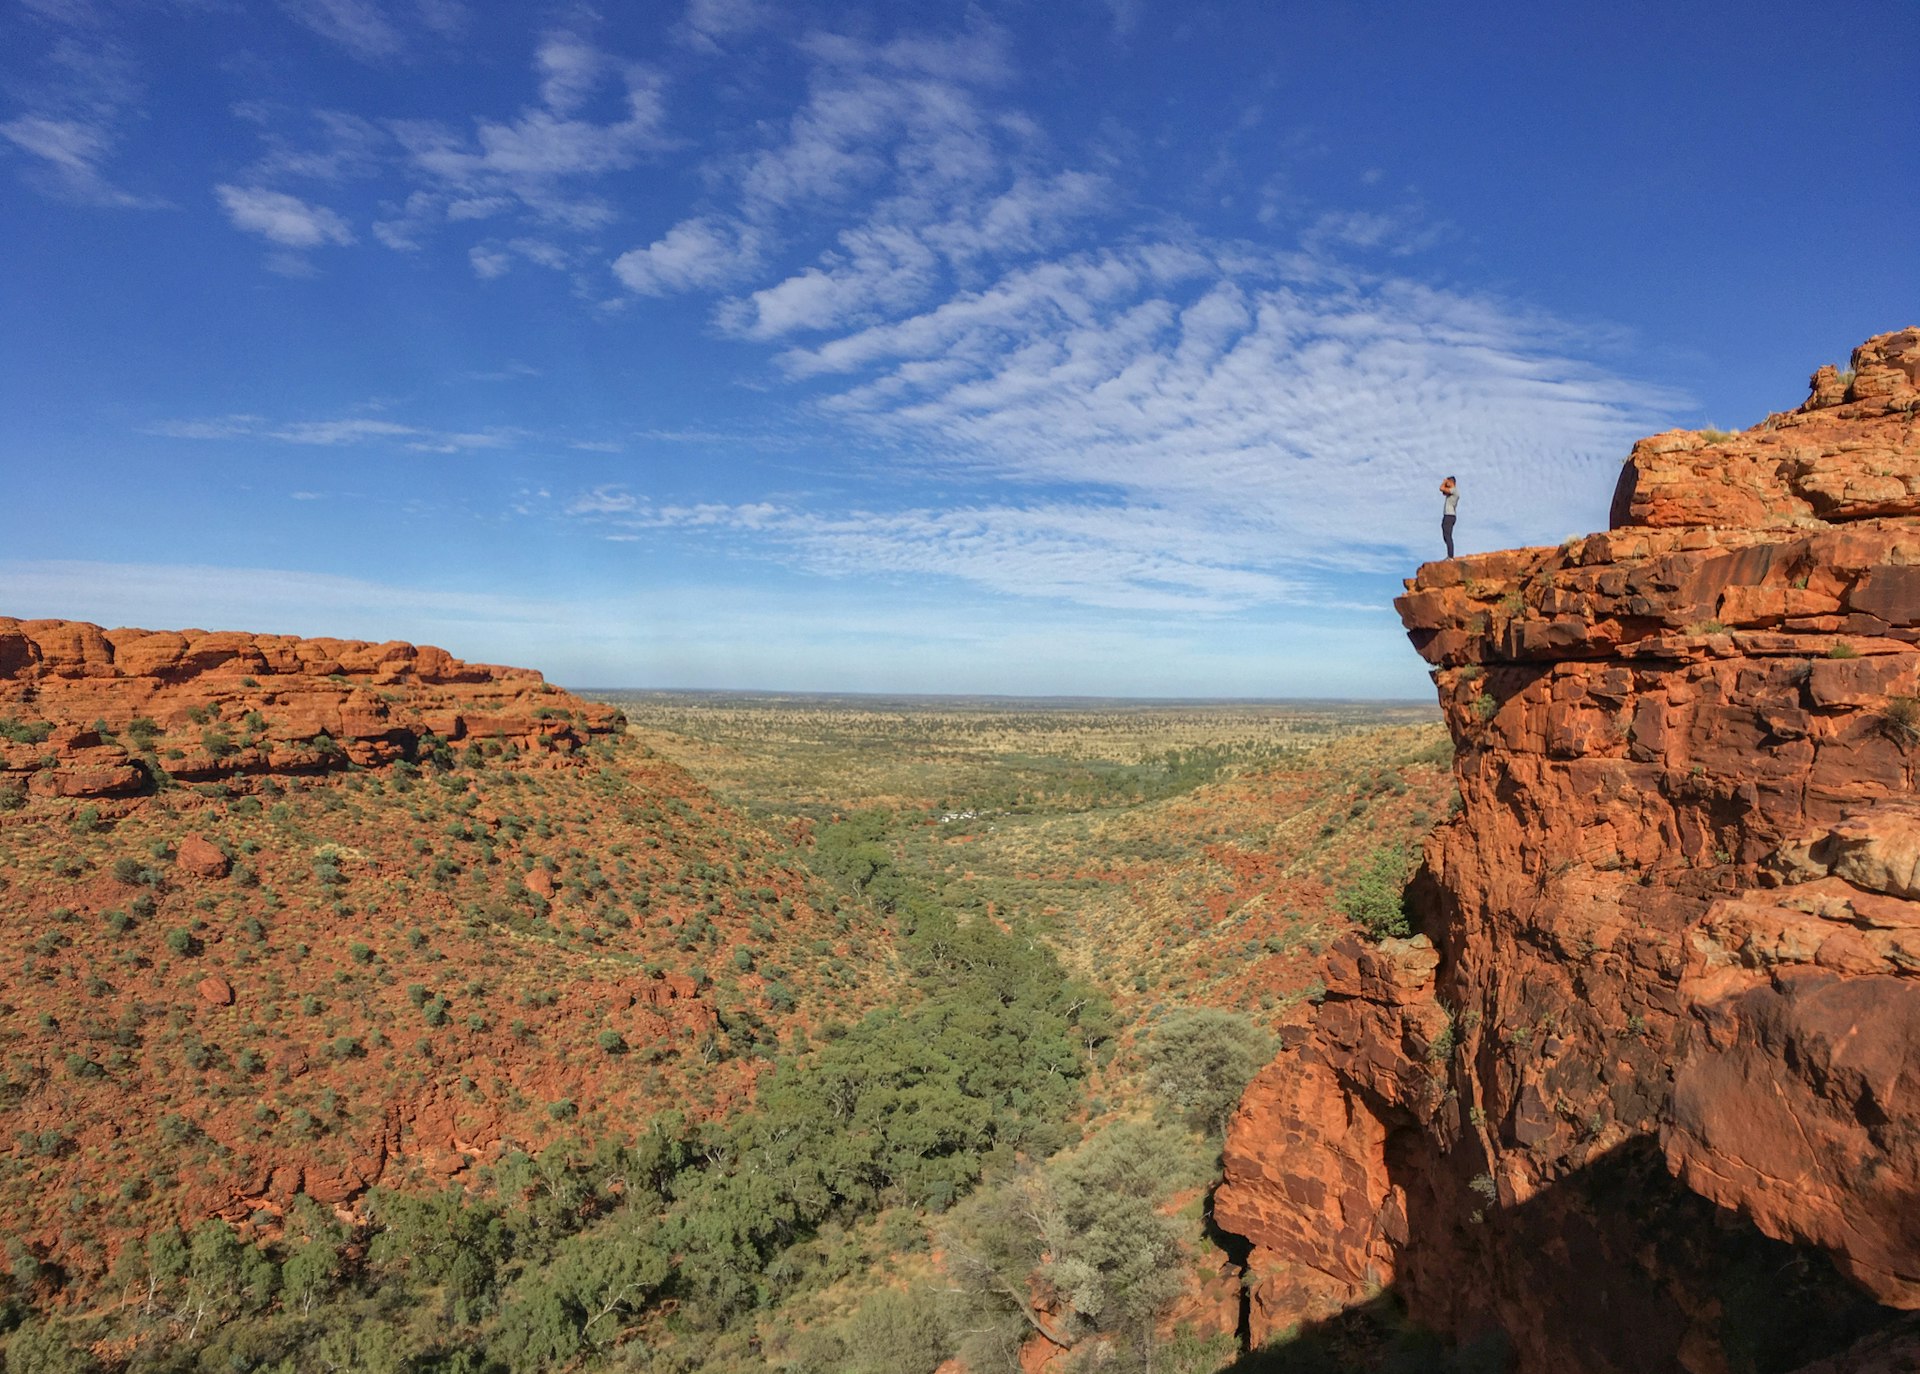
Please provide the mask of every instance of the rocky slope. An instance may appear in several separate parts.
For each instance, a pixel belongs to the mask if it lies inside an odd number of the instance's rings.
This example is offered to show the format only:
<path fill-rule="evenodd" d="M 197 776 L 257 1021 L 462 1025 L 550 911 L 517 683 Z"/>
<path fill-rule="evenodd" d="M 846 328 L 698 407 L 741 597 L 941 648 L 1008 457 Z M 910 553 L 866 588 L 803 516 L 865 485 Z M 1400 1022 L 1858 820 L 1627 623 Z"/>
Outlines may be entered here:
<path fill-rule="evenodd" d="M 891 946 L 858 912 L 841 915 L 792 847 L 716 803 L 690 776 L 619 732 L 619 712 L 552 687 L 531 671 L 464 664 L 438 649 L 250 635 L 124 631 L 68 622 L 0 620 L 0 947 L 0 1199 L 11 1278 L 0 1276 L 0 1301 L 86 1298 L 129 1247 L 162 1228 L 224 1217 L 246 1235 L 272 1235 L 303 1196 L 352 1215 L 373 1188 L 488 1187 L 489 1173 L 558 1141 L 626 1138 L 666 1112 L 718 1116 L 749 1095 L 769 1051 L 829 1019 L 850 1020 L 891 988 Z"/>
<path fill-rule="evenodd" d="M 1419 935 L 1333 951 L 1326 1004 L 1304 1040 L 1255 1080 L 1231 1129 L 1216 1221 L 1251 1241 L 1252 1330 L 1258 1339 L 1392 1285 L 1417 1319 L 1462 1339 L 1503 1332 L 1523 1370 L 1635 1371 L 1893 1367 L 1914 1340 L 1879 1336 L 1879 1353 L 1839 1353 L 1920 1303 L 1920 560 L 1920 329 L 1868 340 L 1845 375 L 1821 368 L 1807 403 L 1739 434 L 1671 432 L 1640 442 L 1623 470 L 1609 531 L 1565 543 L 1426 565 L 1397 604 L 1416 647 L 1431 664 L 1456 744 L 1461 811 L 1432 835 L 1409 898 Z"/>

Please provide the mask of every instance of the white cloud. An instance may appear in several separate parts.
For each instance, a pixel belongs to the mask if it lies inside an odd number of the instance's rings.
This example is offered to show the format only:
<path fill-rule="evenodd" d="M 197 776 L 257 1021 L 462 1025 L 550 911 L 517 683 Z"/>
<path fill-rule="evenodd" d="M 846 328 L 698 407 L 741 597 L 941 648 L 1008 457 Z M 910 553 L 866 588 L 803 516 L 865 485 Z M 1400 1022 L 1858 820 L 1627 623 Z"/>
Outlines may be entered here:
<path fill-rule="evenodd" d="M 42 7 L 37 16 L 54 28 L 32 75 L 10 79 L 8 92 L 25 106 L 24 112 L 0 123 L 0 151 L 26 155 L 21 178 L 41 193 L 76 204 L 112 208 L 162 208 L 167 201 L 127 191 L 108 172 L 125 129 L 140 117 L 143 90 L 134 62 L 122 45 L 100 30 L 99 16 L 82 8 L 56 5 Z M 22 40 L 33 30 L 18 25 Z"/>
<path fill-rule="evenodd" d="M 856 510 L 830 514 L 766 503 L 655 504 L 621 487 L 601 486 L 579 495 L 562 508 L 564 516 L 619 530 L 674 530 L 684 534 L 746 538 L 762 553 L 822 575 L 897 577 L 962 581 L 997 593 L 1139 612 L 1209 614 L 1302 599 L 1305 583 L 1246 563 L 1260 554 L 1253 536 L 1223 540 L 1219 528 L 1169 510 L 1112 503 L 976 505 L 950 509 Z"/>
<path fill-rule="evenodd" d="M 332 210 L 310 204 L 287 193 L 260 188 L 222 184 L 215 187 L 215 193 L 235 227 L 264 237 L 287 248 L 309 249 L 330 244 L 349 245 L 356 241 L 346 222 Z"/>
<path fill-rule="evenodd" d="M 618 217 L 613 203 L 588 188 L 672 145 L 665 133 L 664 79 L 655 69 L 602 52 L 574 31 L 556 31 L 543 38 L 534 56 L 542 102 L 506 119 L 475 116 L 470 135 L 442 122 L 418 119 L 392 121 L 389 127 L 403 149 L 407 173 L 419 184 L 401 211 L 375 222 L 376 238 L 403 251 L 416 248 L 424 234 L 439 223 L 498 217 L 522 206 L 550 228 L 575 233 L 597 232 Z M 619 101 L 622 116 L 603 122 L 586 116 L 589 106 L 604 95 Z"/>
<path fill-rule="evenodd" d="M 362 61 L 377 62 L 397 56 L 404 46 L 400 32 L 379 7 L 368 0 L 282 0 L 283 6 L 296 21 L 322 37 L 336 43 Z"/>
<path fill-rule="evenodd" d="M 507 448 L 532 436 L 523 430 L 502 428 L 471 431 L 442 430 L 366 416 L 321 420 L 277 422 L 255 415 L 232 415 L 208 419 L 164 420 L 145 425 L 141 432 L 162 437 L 204 441 L 263 440 L 303 446 L 334 447 L 386 442 L 412 451 L 441 453 Z"/>
<path fill-rule="evenodd" d="M 717 53 L 731 40 L 763 27 L 772 21 L 775 12 L 764 0 L 689 0 L 686 11 L 674 34 L 679 41 L 702 51 Z"/>
<path fill-rule="evenodd" d="M 627 288 L 642 295 L 663 295 L 699 288 L 713 288 L 729 284 L 759 266 L 759 235 L 746 225 L 712 216 L 683 220 L 648 247 L 632 249 L 614 261 L 614 273 Z"/>
<path fill-rule="evenodd" d="M 660 77 L 649 69 L 631 63 L 620 68 L 626 117 L 606 124 L 571 116 L 590 88 L 557 88 L 550 72 L 543 84 L 550 95 L 564 95 L 567 104 L 525 109 L 511 122 L 476 118 L 471 142 L 441 125 L 420 121 L 401 121 L 393 128 L 420 170 L 469 196 L 507 191 L 533 203 L 545 198 L 542 184 L 560 179 L 594 176 L 631 167 L 643 153 L 666 146 L 662 131 L 664 104 Z"/>
<path fill-rule="evenodd" d="M 469 260 L 475 275 L 482 280 L 490 280 L 500 277 L 509 271 L 511 266 L 511 256 L 498 250 L 477 245 L 469 249 Z"/>
<path fill-rule="evenodd" d="M 30 114 L 0 124 L 0 134 L 20 148 L 53 164 L 67 174 L 90 177 L 95 173 L 96 165 L 107 150 L 108 140 L 104 130 L 72 120 L 59 120 Z"/>
<path fill-rule="evenodd" d="M 41 160 L 27 178 L 30 183 L 55 198 L 80 204 L 114 208 L 163 208 L 168 204 L 163 199 L 132 194 L 109 181 L 103 168 L 117 140 L 114 131 L 107 123 L 31 114 L 0 123 L 0 136 L 19 150 Z"/>
<path fill-rule="evenodd" d="M 590 43 L 570 31 L 556 31 L 543 38 L 536 52 L 536 68 L 540 74 L 540 88 L 542 101 L 557 114 L 571 115 L 584 105 L 599 82 L 608 59 Z"/>
<path fill-rule="evenodd" d="M 236 115 L 260 125 L 264 153 L 246 172 L 247 179 L 257 183 L 288 177 L 337 183 L 379 175 L 391 145 L 391 136 L 377 122 L 343 111 L 327 109 L 311 110 L 306 118 L 312 127 L 305 140 L 297 142 L 273 126 L 279 112 L 271 105 L 255 102 L 235 110 Z"/>
<path fill-rule="evenodd" d="M 876 311 L 896 311 L 923 299 L 938 279 L 939 259 L 910 229 L 879 226 L 847 231 L 840 236 L 841 252 L 825 257 L 826 268 L 811 268 L 724 308 L 721 319 L 732 330 L 752 339 L 768 340 L 799 330 L 826 330 Z"/>

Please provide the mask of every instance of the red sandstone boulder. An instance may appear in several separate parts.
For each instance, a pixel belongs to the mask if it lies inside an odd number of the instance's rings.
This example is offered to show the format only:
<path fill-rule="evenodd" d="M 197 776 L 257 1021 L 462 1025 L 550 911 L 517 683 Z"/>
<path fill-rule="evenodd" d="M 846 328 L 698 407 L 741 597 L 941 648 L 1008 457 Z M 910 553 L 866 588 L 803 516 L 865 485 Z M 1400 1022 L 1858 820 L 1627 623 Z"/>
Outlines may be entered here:
<path fill-rule="evenodd" d="M 235 999 L 233 987 L 227 980 L 217 975 L 210 975 L 198 981 L 197 992 L 201 999 L 211 1005 L 218 1006 L 227 1006 L 232 1004 Z"/>
<path fill-rule="evenodd" d="M 190 835 L 181 842 L 176 852 L 175 865 L 178 870 L 203 878 L 221 878 L 227 875 L 231 867 L 231 861 L 225 853 L 201 835 Z"/>

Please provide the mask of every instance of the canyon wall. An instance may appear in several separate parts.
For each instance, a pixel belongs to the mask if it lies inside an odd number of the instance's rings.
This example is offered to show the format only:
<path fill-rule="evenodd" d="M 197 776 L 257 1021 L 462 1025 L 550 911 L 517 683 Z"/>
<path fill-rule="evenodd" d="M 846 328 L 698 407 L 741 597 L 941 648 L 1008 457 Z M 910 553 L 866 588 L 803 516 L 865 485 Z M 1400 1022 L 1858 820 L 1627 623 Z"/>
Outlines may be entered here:
<path fill-rule="evenodd" d="M 466 663 L 436 647 L 226 632 L 107 629 L 83 621 L 0 619 L 0 787 L 18 795 L 77 798 L 134 796 L 169 781 L 246 783 L 274 774 L 322 773 L 351 765 L 374 766 L 485 740 L 537 754 L 563 756 L 593 735 L 615 729 L 618 711 L 565 694 L 533 670 Z"/>
<path fill-rule="evenodd" d="M 1622 473 L 1609 530 L 1580 540 L 1427 564 L 1396 603 L 1415 646 L 1431 665 L 1456 746 L 1459 811 L 1432 835 L 1408 900 L 1418 934 L 1373 945 L 1346 940 L 1329 957 L 1326 1000 L 1306 1037 L 1255 1079 L 1230 1130 L 1215 1220 L 1253 1243 L 1248 1278 L 1256 1342 L 1392 1286 L 1416 1319 L 1452 1336 L 1508 1343 L 1520 1370 L 1718 1370 L 1892 1368 L 1920 1343 L 1882 1330 L 1920 1302 L 1920 566 L 1920 329 L 1864 343 L 1847 375 L 1822 367 L 1805 404 L 1742 433 L 1670 432 L 1637 443 Z M 1879 1354 L 1838 1354 L 1878 1330 Z"/>

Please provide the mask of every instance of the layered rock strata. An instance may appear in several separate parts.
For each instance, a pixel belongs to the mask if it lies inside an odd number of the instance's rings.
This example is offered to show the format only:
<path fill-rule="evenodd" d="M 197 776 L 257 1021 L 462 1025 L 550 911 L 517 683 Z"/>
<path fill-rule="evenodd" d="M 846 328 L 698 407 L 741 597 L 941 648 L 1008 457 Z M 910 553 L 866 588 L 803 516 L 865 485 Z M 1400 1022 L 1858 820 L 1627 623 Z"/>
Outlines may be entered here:
<path fill-rule="evenodd" d="M 101 798 L 137 795 L 169 780 L 236 783 L 273 774 L 321 773 L 351 765 L 373 766 L 487 740 L 516 751 L 563 757 L 593 735 L 615 729 L 618 711 L 565 694 L 533 670 L 466 663 L 435 647 L 239 633 L 105 629 L 86 622 L 0 618 L 0 786 L 10 797 Z"/>
<path fill-rule="evenodd" d="M 1523 1370 L 1782 1369 L 1828 1356 L 1920 1298 L 1920 583 L 1920 329 L 1868 340 L 1847 376 L 1823 367 L 1805 404 L 1740 434 L 1669 432 L 1636 445 L 1622 475 L 1609 531 L 1564 543 L 1426 565 L 1396 603 L 1415 646 L 1430 663 L 1455 741 L 1460 810 L 1431 836 L 1408 902 L 1420 933 L 1410 940 L 1337 947 L 1326 975 L 1328 998 L 1306 1040 L 1255 1079 L 1231 1128 L 1216 1221 L 1251 1240 L 1252 1328 L 1257 1339 L 1392 1284 L 1417 1318 L 1462 1339 L 1502 1332 Z M 1743 1363 L 1741 1341 L 1759 1336 L 1770 1349 Z"/>

